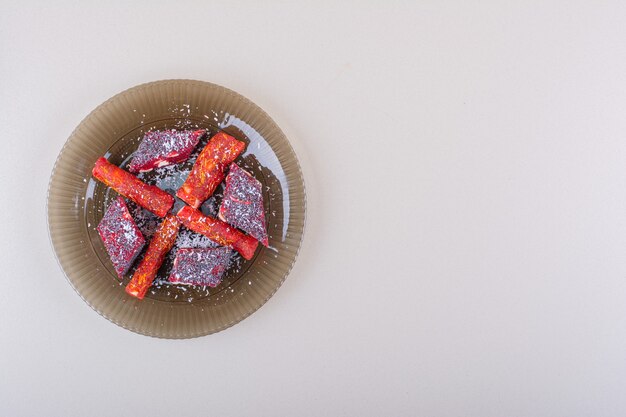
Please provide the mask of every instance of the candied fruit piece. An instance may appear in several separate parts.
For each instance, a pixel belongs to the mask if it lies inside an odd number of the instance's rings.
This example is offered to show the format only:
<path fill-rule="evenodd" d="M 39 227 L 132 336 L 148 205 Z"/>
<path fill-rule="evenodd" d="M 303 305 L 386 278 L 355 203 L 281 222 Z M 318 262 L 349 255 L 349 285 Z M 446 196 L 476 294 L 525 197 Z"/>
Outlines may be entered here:
<path fill-rule="evenodd" d="M 169 279 L 170 283 L 216 287 L 222 280 L 223 275 L 228 266 L 232 250 L 226 247 L 220 247 L 218 248 L 182 248 L 178 250 Z"/>
<path fill-rule="evenodd" d="M 222 220 L 240 229 L 259 240 L 264 246 L 268 247 L 268 239 L 263 202 L 262 187 L 261 183 L 250 174 L 233 162 L 226 178 L 226 185 L 222 202 L 219 211 L 218 217 Z"/>
<path fill-rule="evenodd" d="M 125 290 L 129 294 L 142 300 L 156 276 L 158 270 L 161 266 L 167 253 L 173 246 L 176 240 L 180 224 L 176 216 L 169 214 L 163 220 L 157 229 L 151 240 L 147 250 L 141 262 L 135 271 Z"/>
<path fill-rule="evenodd" d="M 217 187 L 223 180 L 225 175 L 224 172 L 227 166 L 233 162 L 241 153 L 245 147 L 245 143 L 237 140 L 233 137 L 222 132 L 213 136 L 201 152 L 196 160 L 191 172 L 179 190 L 178 189 L 176 196 L 194 208 L 198 208 L 207 198 L 211 196 Z"/>
<path fill-rule="evenodd" d="M 120 279 L 125 275 L 141 251 L 145 243 L 145 239 L 138 227 L 135 223 L 122 197 L 118 197 L 108 208 L 104 216 L 97 227 L 98 232 L 104 244 L 105 248 Z"/>
<path fill-rule="evenodd" d="M 91 174 L 97 179 L 112 188 L 120 194 L 126 197 L 160 217 L 164 217 L 170 209 L 174 202 L 174 198 L 166 192 L 155 186 L 146 184 L 137 178 L 132 174 L 107 161 L 105 158 L 101 157 L 96 162 Z"/>
<path fill-rule="evenodd" d="M 142 172 L 147 172 L 157 168 L 182 162 L 187 160 L 201 138 L 206 132 L 206 130 L 185 130 L 181 131 L 173 130 L 147 132 L 134 155 L 129 165 L 128 170 L 133 173 Z"/>
<path fill-rule="evenodd" d="M 231 247 L 241 254 L 246 260 L 251 260 L 258 245 L 258 243 L 256 239 L 243 233 L 234 227 L 218 219 L 204 215 L 198 210 L 189 206 L 185 206 L 180 209 L 176 215 L 183 225 L 194 232 L 202 234 L 218 244 Z"/>

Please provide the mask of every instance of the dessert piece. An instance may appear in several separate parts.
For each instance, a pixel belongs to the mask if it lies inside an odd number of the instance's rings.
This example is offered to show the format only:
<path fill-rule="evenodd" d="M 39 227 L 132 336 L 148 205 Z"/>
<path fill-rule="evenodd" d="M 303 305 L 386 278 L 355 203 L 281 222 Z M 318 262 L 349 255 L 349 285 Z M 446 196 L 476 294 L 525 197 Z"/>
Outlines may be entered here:
<path fill-rule="evenodd" d="M 169 279 L 170 283 L 215 287 L 222 281 L 222 277 L 225 271 L 228 266 L 232 250 L 226 247 L 221 247 L 217 248 L 182 248 L 178 250 Z"/>
<path fill-rule="evenodd" d="M 161 266 L 166 255 L 175 243 L 180 224 L 176 216 L 169 214 L 163 220 L 156 231 L 142 260 L 133 275 L 125 290 L 129 294 L 140 299 L 143 299 L 154 279 L 158 270 Z"/>
<path fill-rule="evenodd" d="M 221 132 L 211 138 L 199 155 L 189 175 L 181 187 L 177 192 L 177 196 L 194 208 L 198 208 L 207 198 L 211 196 L 219 184 L 223 181 L 225 168 L 235 160 L 245 148 L 245 143 L 237 140 L 231 136 Z"/>
<path fill-rule="evenodd" d="M 174 198 L 166 192 L 155 186 L 146 184 L 130 173 L 108 162 L 105 158 L 101 157 L 96 162 L 92 172 L 94 177 L 124 196 L 157 215 L 161 217 L 165 216 L 172 206 L 174 202 Z"/>
<path fill-rule="evenodd" d="M 104 216 L 98 225 L 97 230 L 102 240 L 116 272 L 121 280 L 125 274 L 126 274 L 145 244 L 145 239 L 138 227 L 135 223 L 122 197 L 117 197 L 108 208 Z"/>
<path fill-rule="evenodd" d="M 262 187 L 261 183 L 250 174 L 236 164 L 232 162 L 226 180 L 226 185 L 222 202 L 219 211 L 218 217 L 222 220 L 240 229 L 254 237 L 267 247 L 268 241 L 263 203 Z"/>
<path fill-rule="evenodd" d="M 150 171 L 156 168 L 178 163 L 182 162 L 188 159 L 193 150 L 197 145 L 202 136 L 206 133 L 206 130 L 185 130 L 181 131 L 173 130 L 147 132 L 134 155 L 129 165 L 128 170 L 133 173 Z"/>
<path fill-rule="evenodd" d="M 247 235 L 226 223 L 214 218 L 204 215 L 198 210 L 189 206 L 185 206 L 178 211 L 177 216 L 184 226 L 193 231 L 202 234 L 218 244 L 231 247 L 241 254 L 245 259 L 250 260 L 253 256 L 258 245 L 258 241 L 252 237 Z"/>

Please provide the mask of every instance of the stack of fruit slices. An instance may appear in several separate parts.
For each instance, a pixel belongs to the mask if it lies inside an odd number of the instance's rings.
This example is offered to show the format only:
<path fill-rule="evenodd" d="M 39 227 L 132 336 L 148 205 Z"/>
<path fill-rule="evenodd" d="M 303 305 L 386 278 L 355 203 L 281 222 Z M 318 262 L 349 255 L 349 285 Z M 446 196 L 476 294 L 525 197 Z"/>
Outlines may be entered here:
<path fill-rule="evenodd" d="M 130 162 L 128 172 L 100 157 L 91 171 L 94 177 L 123 196 L 162 218 L 140 262 L 126 287 L 127 293 L 140 299 L 144 298 L 165 258 L 175 243 L 181 225 L 196 233 L 202 234 L 222 247 L 210 248 L 179 248 L 168 280 L 173 284 L 216 287 L 220 283 L 231 259 L 237 253 L 247 260 L 251 260 L 260 242 L 267 247 L 268 241 L 261 183 L 234 162 L 245 149 L 244 143 L 223 132 L 215 134 L 207 143 L 198 156 L 189 175 L 175 195 L 187 204 L 173 213 L 174 197 L 157 186 L 146 184 L 130 172 L 145 172 L 186 161 L 202 138 L 208 133 L 204 130 L 166 130 L 147 132 Z M 117 274 L 122 279 L 134 263 L 146 242 L 130 213 L 123 198 L 119 196 L 108 208 L 97 229 Z M 219 219 L 204 215 L 198 209 L 215 191 L 225 179 L 226 184 L 223 199 L 219 208 Z"/>

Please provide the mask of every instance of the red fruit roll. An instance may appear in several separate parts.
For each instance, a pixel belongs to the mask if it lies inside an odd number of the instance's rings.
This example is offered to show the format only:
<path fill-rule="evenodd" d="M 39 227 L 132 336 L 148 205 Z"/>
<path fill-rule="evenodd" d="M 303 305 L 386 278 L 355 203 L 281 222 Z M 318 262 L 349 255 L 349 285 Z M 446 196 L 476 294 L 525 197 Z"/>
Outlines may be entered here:
<path fill-rule="evenodd" d="M 158 270 L 161 266 L 167 253 L 172 249 L 177 237 L 180 223 L 176 216 L 169 214 L 163 220 L 157 229 L 142 260 L 125 289 L 127 293 L 142 300 L 152 284 Z"/>
<path fill-rule="evenodd" d="M 222 132 L 213 136 L 198 156 L 191 172 L 181 187 L 177 192 L 177 196 L 194 208 L 198 208 L 207 198 L 211 196 L 219 184 L 223 181 L 225 176 L 224 172 L 227 166 L 231 164 L 241 153 L 245 147 L 245 143 L 237 140 L 233 137 Z"/>
<path fill-rule="evenodd" d="M 160 217 L 164 217 L 171 208 L 174 202 L 174 198 L 166 192 L 155 186 L 146 184 L 128 172 L 107 161 L 105 158 L 101 157 L 96 162 L 91 174 L 97 179 L 112 188 L 120 194 L 126 197 Z"/>
<path fill-rule="evenodd" d="M 251 236 L 247 235 L 235 228 L 220 220 L 204 215 L 198 210 L 187 205 L 180 209 L 176 215 L 183 225 L 194 232 L 202 234 L 218 244 L 231 247 L 241 254 L 245 259 L 250 260 L 253 256 L 258 245 L 258 241 Z"/>

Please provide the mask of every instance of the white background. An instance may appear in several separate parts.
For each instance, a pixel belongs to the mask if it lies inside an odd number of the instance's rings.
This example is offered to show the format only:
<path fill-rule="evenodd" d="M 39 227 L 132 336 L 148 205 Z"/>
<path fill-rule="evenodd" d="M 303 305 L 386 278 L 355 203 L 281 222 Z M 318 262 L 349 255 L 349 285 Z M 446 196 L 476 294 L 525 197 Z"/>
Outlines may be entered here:
<path fill-rule="evenodd" d="M 36 3 L 0 2 L 0 180 L 4 198 L 0 208 L 0 258 L 3 274 L 0 289 L 0 415 L 5 416 L 478 416 L 624 416 L 626 412 L 626 9 L 621 1 L 414 2 L 404 3 L 347 2 L 342 5 L 278 2 L 114 2 Z M 53 256 L 44 215 L 47 186 L 54 159 L 77 123 L 102 101 L 135 84 L 166 78 L 191 78 L 214 82 L 234 89 L 263 107 L 287 134 L 301 160 L 308 192 L 307 230 L 300 256 L 286 283 L 263 308 L 233 328 L 208 337 L 180 341 L 160 340 L 137 335 L 111 324 L 90 309 L 71 289 Z"/>

